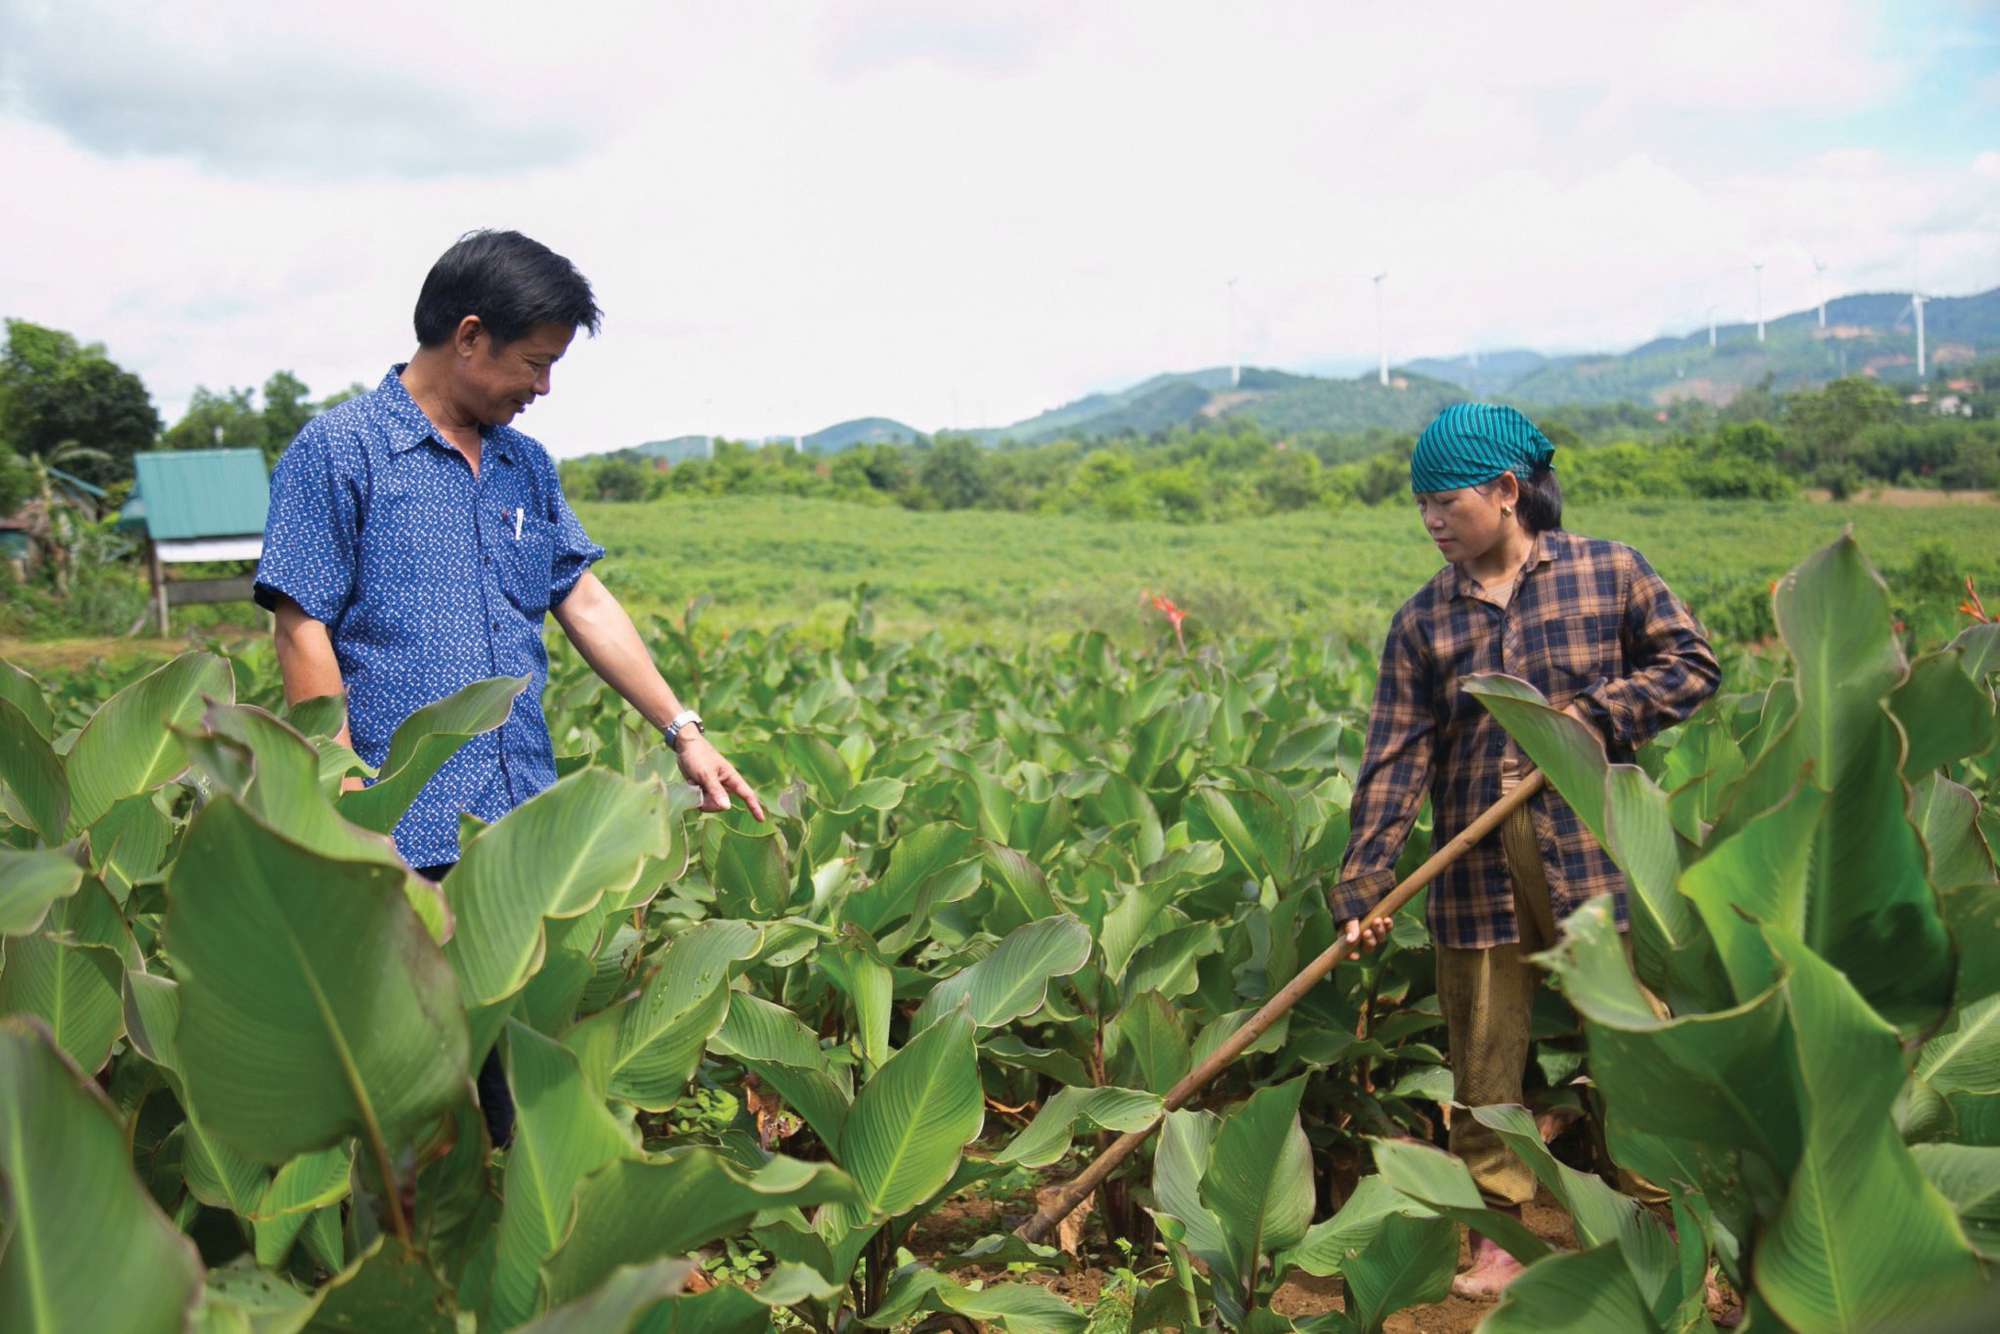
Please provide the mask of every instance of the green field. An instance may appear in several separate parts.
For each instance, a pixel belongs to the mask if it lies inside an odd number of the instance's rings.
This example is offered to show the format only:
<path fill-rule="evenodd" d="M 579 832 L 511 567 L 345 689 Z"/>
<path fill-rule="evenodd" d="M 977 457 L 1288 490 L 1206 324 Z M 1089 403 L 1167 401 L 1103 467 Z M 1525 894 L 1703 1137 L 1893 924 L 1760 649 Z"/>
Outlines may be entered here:
<path fill-rule="evenodd" d="M 598 569 L 636 611 L 678 615 L 691 597 L 708 596 L 710 625 L 770 627 L 792 621 L 814 639 L 837 635 L 856 585 L 867 584 L 882 632 L 910 636 L 935 628 L 957 641 L 1044 642 L 1093 626 L 1127 639 L 1147 631 L 1142 590 L 1162 591 L 1191 612 L 1190 624 L 1217 633 L 1291 631 L 1379 634 L 1393 608 L 1438 567 L 1435 551 L 1409 507 L 1397 504 L 1192 526 L 985 511 L 929 513 L 784 497 L 735 497 L 710 500 L 578 505 L 583 522 L 610 554 Z M 1926 545 L 1949 555 L 1953 571 L 1987 577 L 1999 568 L 2000 506 L 1965 505 L 1904 508 L 1875 504 L 1652 501 L 1574 507 L 1567 517 L 1574 531 L 1626 541 L 1641 549 L 1700 614 L 1716 620 L 1744 601 L 1760 602 L 1767 582 L 1851 525 L 1872 562 L 1907 596 L 1899 578 Z"/>

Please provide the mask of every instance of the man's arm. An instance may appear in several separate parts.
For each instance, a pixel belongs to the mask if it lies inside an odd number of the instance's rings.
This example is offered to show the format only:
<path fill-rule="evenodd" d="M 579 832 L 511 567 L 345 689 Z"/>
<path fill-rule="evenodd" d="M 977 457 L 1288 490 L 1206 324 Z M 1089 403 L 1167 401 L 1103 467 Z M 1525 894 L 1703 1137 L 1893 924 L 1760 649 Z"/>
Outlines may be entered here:
<path fill-rule="evenodd" d="M 550 612 L 590 667 L 656 728 L 665 728 L 684 706 L 659 672 L 626 610 L 594 574 L 587 570 Z M 702 811 L 728 810 L 732 792 L 742 799 L 757 820 L 765 819 L 761 803 L 747 783 L 696 727 L 681 730 L 675 745 L 682 774 L 703 792 Z"/>
<path fill-rule="evenodd" d="M 274 611 L 275 623 L 274 642 L 288 705 L 295 705 L 305 699 L 342 694 L 344 685 L 327 626 L 307 615 L 294 599 L 276 593 Z M 334 739 L 339 745 L 351 748 L 352 742 L 345 714 Z M 351 775 L 342 780 L 342 791 L 360 790 L 365 784 L 361 778 Z"/>

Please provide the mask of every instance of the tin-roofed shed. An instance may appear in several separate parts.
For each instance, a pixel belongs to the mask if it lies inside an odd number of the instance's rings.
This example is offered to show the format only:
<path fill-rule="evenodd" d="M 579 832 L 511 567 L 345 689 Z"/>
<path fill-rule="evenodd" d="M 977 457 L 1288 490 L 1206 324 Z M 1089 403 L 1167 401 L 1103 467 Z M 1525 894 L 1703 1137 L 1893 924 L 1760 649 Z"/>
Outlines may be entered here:
<path fill-rule="evenodd" d="M 146 535 L 159 633 L 167 633 L 168 606 L 251 599 L 252 576 L 221 579 L 170 580 L 163 567 L 181 563 L 257 559 L 261 555 L 269 492 L 268 471 L 262 453 L 254 448 L 140 452 L 134 456 L 135 485 L 120 514 L 120 527 Z"/>

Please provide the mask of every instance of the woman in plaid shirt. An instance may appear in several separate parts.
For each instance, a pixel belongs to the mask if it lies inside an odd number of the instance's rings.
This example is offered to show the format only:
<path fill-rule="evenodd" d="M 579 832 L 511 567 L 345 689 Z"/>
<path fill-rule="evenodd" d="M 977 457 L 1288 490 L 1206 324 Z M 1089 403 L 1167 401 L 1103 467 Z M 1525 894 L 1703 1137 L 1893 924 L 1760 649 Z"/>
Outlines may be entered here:
<path fill-rule="evenodd" d="M 1517 746 L 1460 683 L 1474 673 L 1502 672 L 1525 680 L 1600 735 L 1612 762 L 1629 762 L 1637 745 L 1693 712 L 1717 688 L 1718 664 L 1692 616 L 1637 551 L 1621 544 L 1563 532 L 1551 441 L 1520 412 L 1486 403 L 1448 407 L 1421 434 L 1410 465 L 1419 515 L 1448 564 L 1397 611 L 1382 656 L 1367 742 L 1350 812 L 1351 836 L 1330 904 L 1348 939 L 1372 948 L 1388 935 L 1389 919 L 1363 917 L 1393 884 L 1395 864 L 1423 799 L 1431 797 L 1437 846 L 1454 837 L 1516 782 L 1527 766 Z M 1626 927 L 1625 879 L 1559 794 L 1546 789 L 1432 884 L 1427 904 L 1458 1104 L 1467 1107 L 1521 1102 L 1538 971 L 1527 958 L 1557 943 L 1559 922 L 1593 895 L 1613 894 L 1620 928 Z M 1462 1112 L 1453 1118 L 1449 1140 L 1492 1205 L 1514 1212 L 1534 1194 L 1535 1178 L 1493 1133 Z M 1521 1266 L 1483 1236 L 1473 1238 L 1473 1267 L 1454 1281 L 1454 1292 L 1467 1297 L 1495 1296 Z"/>

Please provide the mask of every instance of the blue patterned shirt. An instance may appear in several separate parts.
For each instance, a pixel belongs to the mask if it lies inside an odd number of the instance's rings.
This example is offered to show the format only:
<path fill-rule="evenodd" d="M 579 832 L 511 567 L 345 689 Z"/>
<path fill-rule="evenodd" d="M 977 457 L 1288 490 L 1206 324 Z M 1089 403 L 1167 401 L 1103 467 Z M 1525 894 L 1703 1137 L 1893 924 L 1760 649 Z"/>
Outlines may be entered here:
<path fill-rule="evenodd" d="M 432 778 L 393 831 L 400 854 L 414 867 L 455 862 L 460 811 L 490 822 L 555 782 L 552 745 L 540 704 L 548 666 L 541 634 L 547 609 L 561 601 L 604 550 L 590 540 L 561 493 L 554 464 L 540 443 L 508 426 L 484 428 L 478 476 L 458 451 L 441 437 L 401 383 L 399 364 L 373 392 L 341 403 L 307 423 L 276 464 L 255 595 L 268 610 L 282 593 L 328 628 L 345 686 L 352 746 L 371 766 L 383 763 L 394 729 L 413 712 L 477 680 L 502 676 L 531 677 L 502 728 L 470 739 Z"/>

